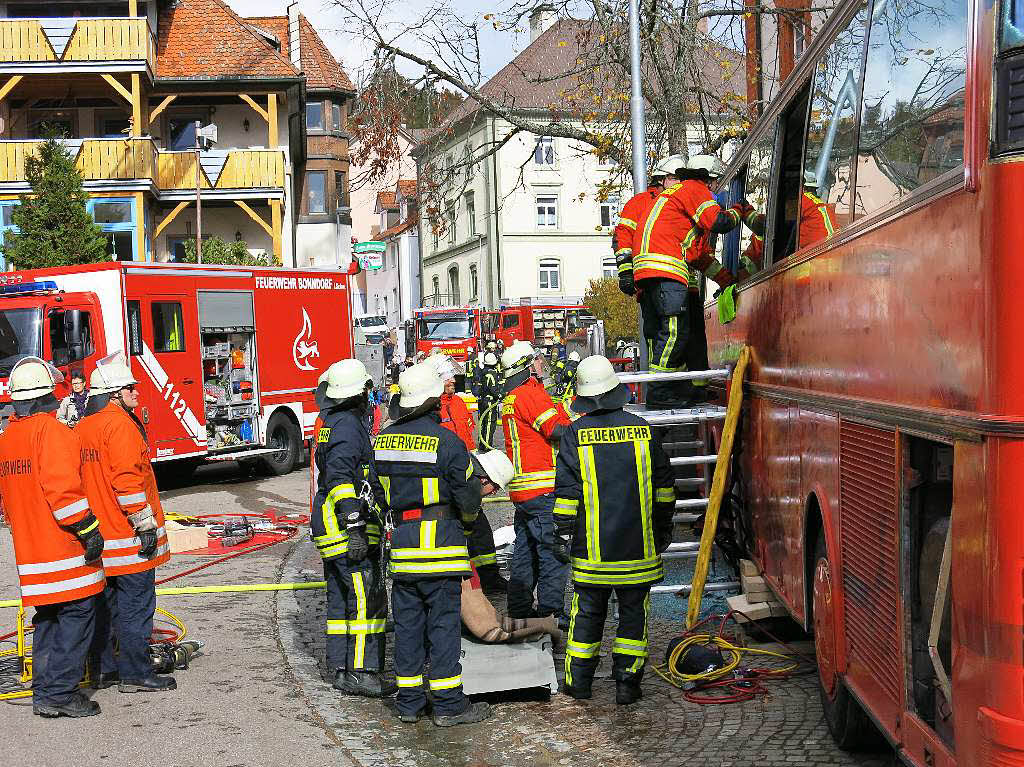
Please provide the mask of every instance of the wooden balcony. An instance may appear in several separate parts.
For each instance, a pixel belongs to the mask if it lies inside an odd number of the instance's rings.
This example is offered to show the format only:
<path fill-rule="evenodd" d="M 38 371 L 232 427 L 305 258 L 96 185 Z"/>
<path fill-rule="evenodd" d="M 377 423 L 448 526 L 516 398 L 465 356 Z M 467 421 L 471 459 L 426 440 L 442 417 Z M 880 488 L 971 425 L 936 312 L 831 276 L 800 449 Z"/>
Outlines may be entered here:
<path fill-rule="evenodd" d="M 201 159 L 200 186 L 214 190 L 245 189 L 282 189 L 285 183 L 284 164 L 284 153 L 280 150 L 241 150 L 233 150 L 204 152 Z M 158 185 L 162 190 L 194 189 L 196 184 L 195 154 L 189 151 L 171 152 L 161 151 L 159 156 Z"/>
<path fill-rule="evenodd" d="M 69 140 L 66 144 L 75 157 L 75 165 L 86 181 L 139 180 L 156 180 L 157 152 L 154 142 L 150 138 L 117 139 L 97 139 Z M 0 141 L 0 183 L 22 183 L 26 182 L 25 159 L 34 154 L 41 142 L 34 140 L 22 141 Z"/>
<path fill-rule="evenodd" d="M 145 18 L 126 18 L 105 17 L 91 18 L 0 19 L 0 69 L 7 71 L 29 71 L 36 69 L 51 71 L 73 71 L 89 65 L 108 65 L 122 62 L 126 69 L 155 68 L 156 40 Z"/>

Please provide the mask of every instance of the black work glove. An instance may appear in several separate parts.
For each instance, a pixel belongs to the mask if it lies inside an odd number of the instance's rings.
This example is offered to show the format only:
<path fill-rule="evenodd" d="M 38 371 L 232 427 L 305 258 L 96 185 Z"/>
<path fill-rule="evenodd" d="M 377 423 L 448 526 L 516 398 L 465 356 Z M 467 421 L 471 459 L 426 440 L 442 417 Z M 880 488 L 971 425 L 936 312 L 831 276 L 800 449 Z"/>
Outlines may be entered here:
<path fill-rule="evenodd" d="M 80 536 L 80 540 L 85 549 L 85 558 L 86 562 L 93 562 L 101 557 L 104 547 L 104 539 L 100 533 L 98 527 L 90 532 Z"/>
<path fill-rule="evenodd" d="M 635 295 L 636 291 L 634 280 L 633 272 L 630 271 L 619 274 L 618 279 L 620 291 L 627 295 L 631 296 Z"/>
<path fill-rule="evenodd" d="M 158 536 L 156 530 L 143 530 L 136 533 L 140 540 L 139 556 L 145 559 L 151 559 L 156 553 Z"/>
<path fill-rule="evenodd" d="M 367 557 L 369 550 L 369 543 L 365 524 L 347 527 L 348 536 L 347 559 L 351 562 L 361 562 Z"/>
<path fill-rule="evenodd" d="M 571 560 L 571 537 L 567 535 L 560 535 L 556 534 L 554 542 L 551 545 L 552 552 L 557 561 L 562 564 L 568 564 Z"/>
<path fill-rule="evenodd" d="M 664 553 L 669 547 L 671 545 L 673 536 L 671 527 L 665 530 L 655 531 L 655 549 L 658 554 Z"/>

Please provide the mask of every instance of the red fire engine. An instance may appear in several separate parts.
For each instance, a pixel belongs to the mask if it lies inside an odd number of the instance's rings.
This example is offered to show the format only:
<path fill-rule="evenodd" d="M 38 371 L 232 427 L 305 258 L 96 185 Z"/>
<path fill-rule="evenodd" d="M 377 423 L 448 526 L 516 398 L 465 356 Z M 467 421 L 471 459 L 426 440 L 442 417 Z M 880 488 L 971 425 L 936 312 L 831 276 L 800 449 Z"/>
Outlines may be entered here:
<path fill-rule="evenodd" d="M 51 361 L 66 374 L 80 367 L 88 378 L 98 358 L 123 349 L 141 386 L 140 417 L 147 426 L 154 461 L 212 457 L 259 458 L 270 473 L 283 474 L 293 469 L 318 413 L 313 396 L 319 375 L 332 361 L 353 356 L 347 275 L 332 271 L 112 262 L 78 267 L 16 272 L 0 276 L 0 397 L 7 399 L 7 379 L 14 364 L 23 356 L 36 355 Z"/>
<path fill-rule="evenodd" d="M 428 354 L 435 348 L 459 361 L 467 360 L 469 348 L 475 346 L 480 333 L 479 310 L 466 307 L 436 307 L 415 309 L 415 331 L 416 351 Z"/>
<path fill-rule="evenodd" d="M 541 347 L 559 343 L 565 344 L 575 338 L 586 344 L 586 327 L 597 321 L 587 307 L 577 304 L 536 303 L 538 299 L 524 298 L 515 303 L 503 304 L 496 310 L 485 312 L 481 319 L 481 336 L 484 341 L 501 341 L 506 347 L 518 340 L 525 340 Z"/>

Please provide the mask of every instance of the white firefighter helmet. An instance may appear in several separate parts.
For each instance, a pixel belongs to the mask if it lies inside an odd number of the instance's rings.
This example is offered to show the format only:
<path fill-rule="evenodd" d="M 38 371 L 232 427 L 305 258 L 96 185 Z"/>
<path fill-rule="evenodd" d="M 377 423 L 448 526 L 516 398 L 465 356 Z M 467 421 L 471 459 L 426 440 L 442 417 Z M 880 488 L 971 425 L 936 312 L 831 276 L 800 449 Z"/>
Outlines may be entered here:
<path fill-rule="evenodd" d="M 588 397 L 596 397 L 613 390 L 621 384 L 610 361 L 605 356 L 595 355 L 582 360 L 577 370 L 577 395 Z"/>
<path fill-rule="evenodd" d="M 487 479 L 504 490 L 514 475 L 514 466 L 503 450 L 491 450 L 472 454 L 473 457 L 479 465 Z"/>
<path fill-rule="evenodd" d="M 425 363 L 431 366 L 442 381 L 453 380 L 456 374 L 455 365 L 447 355 L 439 354 L 428 357 Z"/>
<path fill-rule="evenodd" d="M 568 360 L 573 362 L 577 362 L 577 363 L 581 361 L 581 356 L 578 351 L 572 351 L 568 356 Z"/>
<path fill-rule="evenodd" d="M 533 361 L 537 353 L 533 345 L 526 341 L 519 340 L 515 342 L 504 351 L 501 356 L 501 367 L 509 374 L 514 374 L 526 369 Z"/>
<path fill-rule="evenodd" d="M 490 367 L 496 366 L 498 362 L 497 356 L 492 352 L 487 352 L 484 356 L 483 361 L 484 365 Z"/>
<path fill-rule="evenodd" d="M 670 175 L 676 175 L 679 169 L 687 167 L 687 162 L 683 156 L 678 154 L 674 154 L 661 159 L 655 165 L 651 173 L 652 178 L 655 177 Z"/>
<path fill-rule="evenodd" d="M 324 378 L 327 384 L 325 392 L 326 397 L 335 400 L 345 400 L 360 395 L 365 391 L 367 386 L 372 386 L 372 380 L 367 371 L 364 364 L 358 359 L 343 359 L 332 364 L 327 370 Z"/>
<path fill-rule="evenodd" d="M 97 394 L 111 394 L 119 391 L 124 388 L 138 383 L 122 352 L 119 350 L 99 360 L 90 378 L 90 392 Z"/>
<path fill-rule="evenodd" d="M 12 400 L 17 401 L 32 400 L 53 392 L 57 384 L 64 382 L 64 375 L 51 364 L 37 357 L 31 356 L 23 358 L 16 363 L 11 372 L 9 379 L 9 386 Z"/>
<path fill-rule="evenodd" d="M 423 363 L 410 367 L 400 374 L 399 379 L 400 398 L 399 405 L 403 410 L 411 410 L 419 407 L 429 400 L 440 397 L 444 390 L 443 384 L 435 369 L 432 365 Z"/>
<path fill-rule="evenodd" d="M 702 170 L 706 171 L 709 177 L 713 179 L 721 177 L 725 171 L 725 166 L 717 156 L 708 154 L 700 154 L 692 156 L 687 166 L 689 170 L 697 171 Z"/>
<path fill-rule="evenodd" d="M 818 187 L 818 180 L 816 172 L 812 170 L 805 170 L 803 176 L 803 182 L 804 186 L 816 188 Z"/>

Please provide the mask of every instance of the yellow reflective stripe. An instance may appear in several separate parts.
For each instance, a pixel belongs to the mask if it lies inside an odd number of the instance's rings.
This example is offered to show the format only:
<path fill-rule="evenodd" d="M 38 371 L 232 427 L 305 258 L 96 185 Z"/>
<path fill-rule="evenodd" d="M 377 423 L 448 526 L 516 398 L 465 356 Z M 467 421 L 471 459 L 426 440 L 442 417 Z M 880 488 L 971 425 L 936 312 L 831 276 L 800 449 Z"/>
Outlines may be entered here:
<path fill-rule="evenodd" d="M 676 498 L 674 488 L 657 488 L 655 491 L 655 503 L 674 503 Z"/>
<path fill-rule="evenodd" d="M 647 217 L 642 235 L 641 246 L 639 251 L 641 255 L 646 255 L 650 246 L 650 240 L 653 229 L 656 222 L 667 202 L 668 198 L 664 196 L 659 196 Z"/>
<path fill-rule="evenodd" d="M 512 451 L 510 457 L 512 461 L 515 474 L 520 474 L 522 470 L 522 465 L 520 453 L 520 441 L 516 422 L 514 418 L 510 418 L 505 421 L 508 427 L 509 439 Z"/>
<path fill-rule="evenodd" d="M 465 545 L 457 546 L 412 548 L 398 548 L 392 549 L 390 554 L 392 559 L 416 559 L 468 557 L 468 550 Z"/>
<path fill-rule="evenodd" d="M 349 633 L 354 635 L 363 634 L 384 633 L 386 628 L 386 619 L 369 619 L 364 621 L 349 621 Z"/>
<path fill-rule="evenodd" d="M 668 370 L 671 356 L 678 337 L 678 315 L 673 315 L 668 318 L 669 336 L 658 363 L 663 369 Z"/>
<path fill-rule="evenodd" d="M 461 685 L 462 681 L 461 675 L 440 679 L 433 679 L 429 680 L 429 686 L 432 691 L 452 689 Z"/>
<path fill-rule="evenodd" d="M 421 522 L 419 532 L 420 538 L 419 545 L 420 549 L 434 549 L 436 546 L 436 538 L 437 520 Z"/>
<path fill-rule="evenodd" d="M 555 408 L 551 408 L 541 413 L 531 424 L 535 430 L 539 430 L 546 422 L 557 415 L 557 412 Z"/>
<path fill-rule="evenodd" d="M 572 596 L 570 614 L 570 621 L 567 639 L 571 642 L 575 634 L 575 629 L 576 619 L 578 612 L 578 594 L 574 591 Z M 566 684 L 572 685 L 571 660 L 570 654 L 566 652 L 564 664 L 564 675 Z"/>
<path fill-rule="evenodd" d="M 681 251 L 686 251 L 698 236 L 700 232 L 700 230 L 694 227 L 688 231 L 681 244 Z"/>
<path fill-rule="evenodd" d="M 648 558 L 637 560 L 613 560 L 603 561 L 592 559 L 584 559 L 574 556 L 571 561 L 574 568 L 600 572 L 637 571 L 655 568 L 661 565 L 661 558 L 656 554 Z"/>
<path fill-rule="evenodd" d="M 350 499 L 356 497 L 354 485 L 350 483 L 341 483 L 332 488 L 327 495 L 322 505 L 322 515 L 325 531 L 328 533 L 338 533 L 340 530 L 334 511 L 335 504 L 340 500 L 345 499 Z"/>
<path fill-rule="evenodd" d="M 658 571 L 653 571 L 639 575 L 617 576 L 604 574 L 596 575 L 573 571 L 573 582 L 586 585 L 617 586 L 636 586 L 648 584 L 661 580 L 664 576 L 664 569 L 660 567 Z"/>
<path fill-rule="evenodd" d="M 644 558 L 651 558 L 656 554 L 653 536 L 651 515 L 653 506 L 652 497 L 652 479 L 650 465 L 650 457 L 649 442 L 642 440 L 634 441 L 635 460 L 640 500 L 640 507 L 644 547 Z"/>
<path fill-rule="evenodd" d="M 467 480 L 471 478 L 473 474 L 473 463 L 474 462 L 470 461 L 466 471 L 466 478 Z"/>
<path fill-rule="evenodd" d="M 422 479 L 423 502 L 425 506 L 440 503 L 438 478 L 426 477 Z"/>
<path fill-rule="evenodd" d="M 719 204 L 714 199 L 708 200 L 700 204 L 695 211 L 694 218 L 695 223 L 699 224 L 703 212 L 712 206 L 716 206 Z"/>
<path fill-rule="evenodd" d="M 645 659 L 648 655 L 648 644 L 646 640 L 640 640 L 622 639 L 617 637 L 614 642 L 612 653 L 636 656 Z"/>
<path fill-rule="evenodd" d="M 430 562 L 420 563 L 391 561 L 389 565 L 389 571 L 394 574 L 441 574 L 471 572 L 471 567 L 468 559 L 459 560 L 455 559 L 441 562 Z"/>
<path fill-rule="evenodd" d="M 677 256 L 645 253 L 633 258 L 633 271 L 654 270 L 679 276 L 685 280 L 689 272 L 684 262 Z"/>
<path fill-rule="evenodd" d="M 358 623 L 367 619 L 366 609 L 366 600 L 363 582 L 363 577 L 361 572 L 352 572 L 352 578 L 356 599 L 356 616 Z M 354 651 L 353 664 L 356 670 L 363 667 L 364 662 L 366 639 L 365 633 L 360 633 L 356 638 Z"/>
<path fill-rule="evenodd" d="M 622 218 L 620 214 L 619 224 L 623 225 L 630 229 L 635 230 L 639 224 L 635 221 L 627 218 Z"/>
<path fill-rule="evenodd" d="M 828 216 L 827 204 L 817 196 L 810 192 L 806 192 L 807 197 L 815 204 L 819 213 L 823 218 L 827 233 L 827 236 L 831 237 L 834 233 L 834 229 L 829 214 Z"/>
<path fill-rule="evenodd" d="M 378 478 L 384 490 L 386 503 L 390 506 L 391 502 L 390 490 L 391 488 L 391 477 L 379 474 Z"/>
<path fill-rule="evenodd" d="M 344 635 L 348 634 L 348 620 L 333 620 L 329 619 L 327 622 L 327 634 L 332 635 Z"/>
<path fill-rule="evenodd" d="M 556 498 L 553 513 L 569 516 L 575 516 L 578 510 L 579 504 L 579 500 L 575 500 L 560 498 Z"/>
<path fill-rule="evenodd" d="M 94 520 L 94 522 L 85 528 L 76 532 L 76 533 L 80 538 L 95 529 L 99 526 L 98 520 Z"/>
<path fill-rule="evenodd" d="M 470 561 L 478 568 L 497 564 L 496 554 L 492 552 L 492 553 L 483 554 L 472 557 Z"/>
<path fill-rule="evenodd" d="M 410 688 L 422 686 L 423 682 L 422 674 L 416 676 L 408 677 L 396 676 L 396 683 L 399 688 Z"/>
<path fill-rule="evenodd" d="M 566 654 L 579 658 L 593 658 L 599 654 L 601 642 L 599 641 L 592 643 L 582 643 L 574 641 L 570 639 L 567 643 L 566 648 Z"/>
<path fill-rule="evenodd" d="M 600 502 L 593 446 L 588 445 L 578 447 L 583 485 L 583 492 L 585 501 L 588 559 L 595 560 L 600 560 Z"/>

